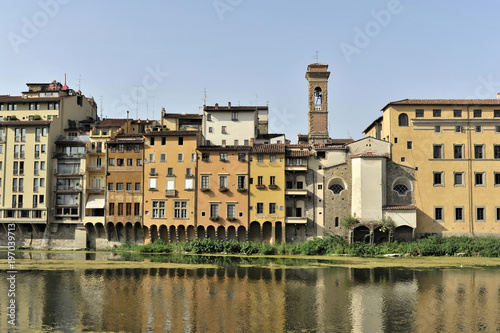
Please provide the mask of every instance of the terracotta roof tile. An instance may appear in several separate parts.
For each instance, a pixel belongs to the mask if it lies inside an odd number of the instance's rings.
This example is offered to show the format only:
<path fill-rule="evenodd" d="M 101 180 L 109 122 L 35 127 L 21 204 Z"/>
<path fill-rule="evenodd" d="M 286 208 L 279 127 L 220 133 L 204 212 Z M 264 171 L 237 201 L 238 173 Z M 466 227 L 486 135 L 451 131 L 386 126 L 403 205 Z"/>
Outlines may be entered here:
<path fill-rule="evenodd" d="M 28 120 L 26 121 L 0 121 L 0 126 L 8 126 L 13 125 L 20 126 L 18 125 L 25 126 L 33 126 L 48 125 L 52 122 L 51 121 L 37 120 Z"/>
<path fill-rule="evenodd" d="M 124 125 L 128 120 L 129 119 L 123 118 L 111 118 L 107 119 L 103 119 L 102 121 L 95 125 L 95 127 L 120 127 Z"/>
<path fill-rule="evenodd" d="M 382 207 L 384 208 L 382 209 L 386 210 L 415 210 L 416 208 L 416 206 L 414 205 L 390 205 Z"/>
<path fill-rule="evenodd" d="M 387 104 L 381 111 L 385 110 L 388 106 L 393 105 L 496 105 L 500 106 L 500 99 L 403 99 L 405 100 L 394 101 Z"/>
<path fill-rule="evenodd" d="M 360 157 L 366 157 L 370 158 L 371 157 L 376 158 L 383 157 L 387 158 L 390 157 L 386 154 L 376 154 L 372 152 L 364 152 L 366 153 L 355 154 L 350 156 L 351 158 Z"/>
<path fill-rule="evenodd" d="M 306 150 L 287 150 L 286 152 L 286 156 L 291 157 L 307 157 L 312 155 L 313 154 L 312 151 Z"/>
<path fill-rule="evenodd" d="M 251 153 L 285 153 L 285 144 L 261 144 L 257 145 L 253 145 Z"/>
<path fill-rule="evenodd" d="M 241 145 L 236 146 L 232 145 L 223 147 L 224 146 L 219 146 L 211 145 L 209 146 L 200 146 L 196 149 L 202 151 L 249 151 L 253 148 L 251 146 L 247 146 Z"/>
<path fill-rule="evenodd" d="M 21 96 L 17 96 L 4 95 L 0 96 L 0 102 L 16 102 L 29 103 L 57 101 L 61 100 L 61 98 L 66 98 L 72 96 L 51 97 L 40 97 L 28 98 L 24 98 Z"/>
<path fill-rule="evenodd" d="M 204 110 L 207 111 L 214 111 L 218 112 L 225 111 L 249 111 L 264 110 L 268 110 L 268 106 L 230 106 L 232 107 L 226 106 L 204 106 Z"/>
<path fill-rule="evenodd" d="M 171 113 L 165 113 L 161 116 L 164 118 L 181 118 L 198 119 L 202 119 L 203 116 L 198 114 L 189 114 Z"/>
<path fill-rule="evenodd" d="M 197 130 L 188 130 L 170 130 L 166 131 L 157 131 L 147 132 L 142 135 L 146 136 L 185 136 L 196 135 L 201 132 Z"/>

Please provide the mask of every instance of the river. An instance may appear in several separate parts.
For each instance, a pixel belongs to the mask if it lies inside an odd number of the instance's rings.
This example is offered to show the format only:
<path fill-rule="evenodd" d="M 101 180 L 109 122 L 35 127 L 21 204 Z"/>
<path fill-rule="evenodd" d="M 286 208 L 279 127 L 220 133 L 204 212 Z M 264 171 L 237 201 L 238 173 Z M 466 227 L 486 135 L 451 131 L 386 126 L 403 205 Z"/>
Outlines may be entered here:
<path fill-rule="evenodd" d="M 182 256 L 144 256 L 84 253 L 17 252 L 15 286 L 15 326 L 8 323 L 9 285 L 7 269 L 0 270 L 1 332 L 247 332 L 494 332 L 500 329 L 500 261 L 494 261 L 492 266 L 464 267 L 410 267 L 411 260 L 402 259 L 389 267 L 354 268 L 335 260 L 280 258 L 276 259 L 237 257 Z M 5 251 L 0 253 L 1 265 L 7 266 Z"/>

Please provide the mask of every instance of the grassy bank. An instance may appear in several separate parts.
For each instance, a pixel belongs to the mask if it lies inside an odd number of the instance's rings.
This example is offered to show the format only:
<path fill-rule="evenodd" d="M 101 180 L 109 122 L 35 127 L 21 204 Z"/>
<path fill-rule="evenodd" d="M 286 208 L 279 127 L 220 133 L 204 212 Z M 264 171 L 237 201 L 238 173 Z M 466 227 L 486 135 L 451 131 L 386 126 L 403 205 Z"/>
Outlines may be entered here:
<path fill-rule="evenodd" d="M 146 253 L 164 253 L 181 252 L 214 254 L 215 253 L 239 254 L 290 255 L 321 255 L 344 254 L 354 256 L 369 256 L 389 254 L 397 254 L 413 256 L 455 256 L 460 253 L 467 256 L 500 257 L 500 238 L 489 237 L 485 238 L 459 237 L 446 237 L 432 236 L 411 242 L 397 242 L 377 244 L 354 243 L 349 245 L 343 238 L 336 236 L 330 236 L 323 238 L 317 238 L 303 243 L 281 244 L 272 245 L 264 243 L 243 242 L 214 240 L 206 239 L 180 243 L 168 243 L 157 241 L 146 245 L 126 244 L 116 249 L 120 251 L 134 251 Z"/>

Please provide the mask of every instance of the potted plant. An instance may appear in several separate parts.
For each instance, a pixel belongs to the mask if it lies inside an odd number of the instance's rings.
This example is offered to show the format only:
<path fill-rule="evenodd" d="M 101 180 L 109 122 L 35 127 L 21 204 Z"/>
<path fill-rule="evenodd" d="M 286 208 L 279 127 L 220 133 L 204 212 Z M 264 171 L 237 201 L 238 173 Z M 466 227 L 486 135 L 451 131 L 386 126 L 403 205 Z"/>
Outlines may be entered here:
<path fill-rule="evenodd" d="M 228 219 L 226 220 L 231 221 L 235 221 L 236 219 L 236 217 L 231 216 L 226 218 Z"/>
<path fill-rule="evenodd" d="M 210 188 L 201 188 L 201 191 L 204 192 L 210 191 Z"/>
<path fill-rule="evenodd" d="M 262 185 L 256 185 L 256 188 L 259 189 L 265 189 L 266 187 L 267 186 L 260 184 Z"/>
<path fill-rule="evenodd" d="M 202 161 L 205 162 L 209 162 L 209 159 L 207 158 L 203 158 Z"/>
<path fill-rule="evenodd" d="M 223 187 L 219 188 L 220 193 L 221 192 L 225 192 L 228 191 L 228 188 L 226 187 Z"/>
<path fill-rule="evenodd" d="M 227 159 L 225 158 L 220 158 L 219 161 L 223 162 L 227 162 Z"/>
<path fill-rule="evenodd" d="M 274 184 L 270 184 L 269 186 L 268 184 L 269 189 L 277 189 L 278 187 L 278 186 Z"/>
<path fill-rule="evenodd" d="M 246 159 L 244 158 L 239 158 L 238 161 L 241 162 L 246 162 Z"/>
<path fill-rule="evenodd" d="M 238 188 L 237 191 L 240 192 L 244 192 L 248 189 L 244 188 Z"/>
<path fill-rule="evenodd" d="M 215 216 L 208 218 L 212 221 L 218 221 L 219 220 L 219 216 Z"/>

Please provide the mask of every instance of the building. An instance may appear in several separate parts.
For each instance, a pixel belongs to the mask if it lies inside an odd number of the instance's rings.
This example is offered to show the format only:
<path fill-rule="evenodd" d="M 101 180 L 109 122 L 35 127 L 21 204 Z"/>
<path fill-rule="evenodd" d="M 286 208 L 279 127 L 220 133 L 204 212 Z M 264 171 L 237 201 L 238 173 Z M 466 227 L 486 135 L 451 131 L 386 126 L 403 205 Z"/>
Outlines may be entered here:
<path fill-rule="evenodd" d="M 197 168 L 198 162 L 196 149 L 201 139 L 199 131 L 186 131 L 170 130 L 166 131 L 145 132 L 145 154 L 144 175 L 146 187 L 144 191 L 144 226 L 146 237 L 145 242 L 159 240 L 174 242 L 196 239 L 196 224 L 197 194 L 196 190 L 197 184 Z"/>
<path fill-rule="evenodd" d="M 498 166 L 500 159 L 500 96 L 496 99 L 449 99 L 423 100 L 407 99 L 389 103 L 382 109 L 383 115 L 373 122 L 364 132 L 366 136 L 378 137 L 390 143 L 393 162 L 415 170 L 414 188 L 417 210 L 417 236 L 433 233 L 445 235 L 498 235 L 500 230 L 497 222 L 500 222 L 500 204 L 491 198 L 497 198 L 496 192 L 500 184 L 500 170 Z M 402 187 L 395 183 L 391 191 L 404 191 Z"/>
<path fill-rule="evenodd" d="M 165 130 L 201 130 L 202 126 L 202 121 L 203 115 L 199 114 L 174 113 L 166 113 L 165 109 L 163 109 L 161 115 L 161 128 Z"/>

